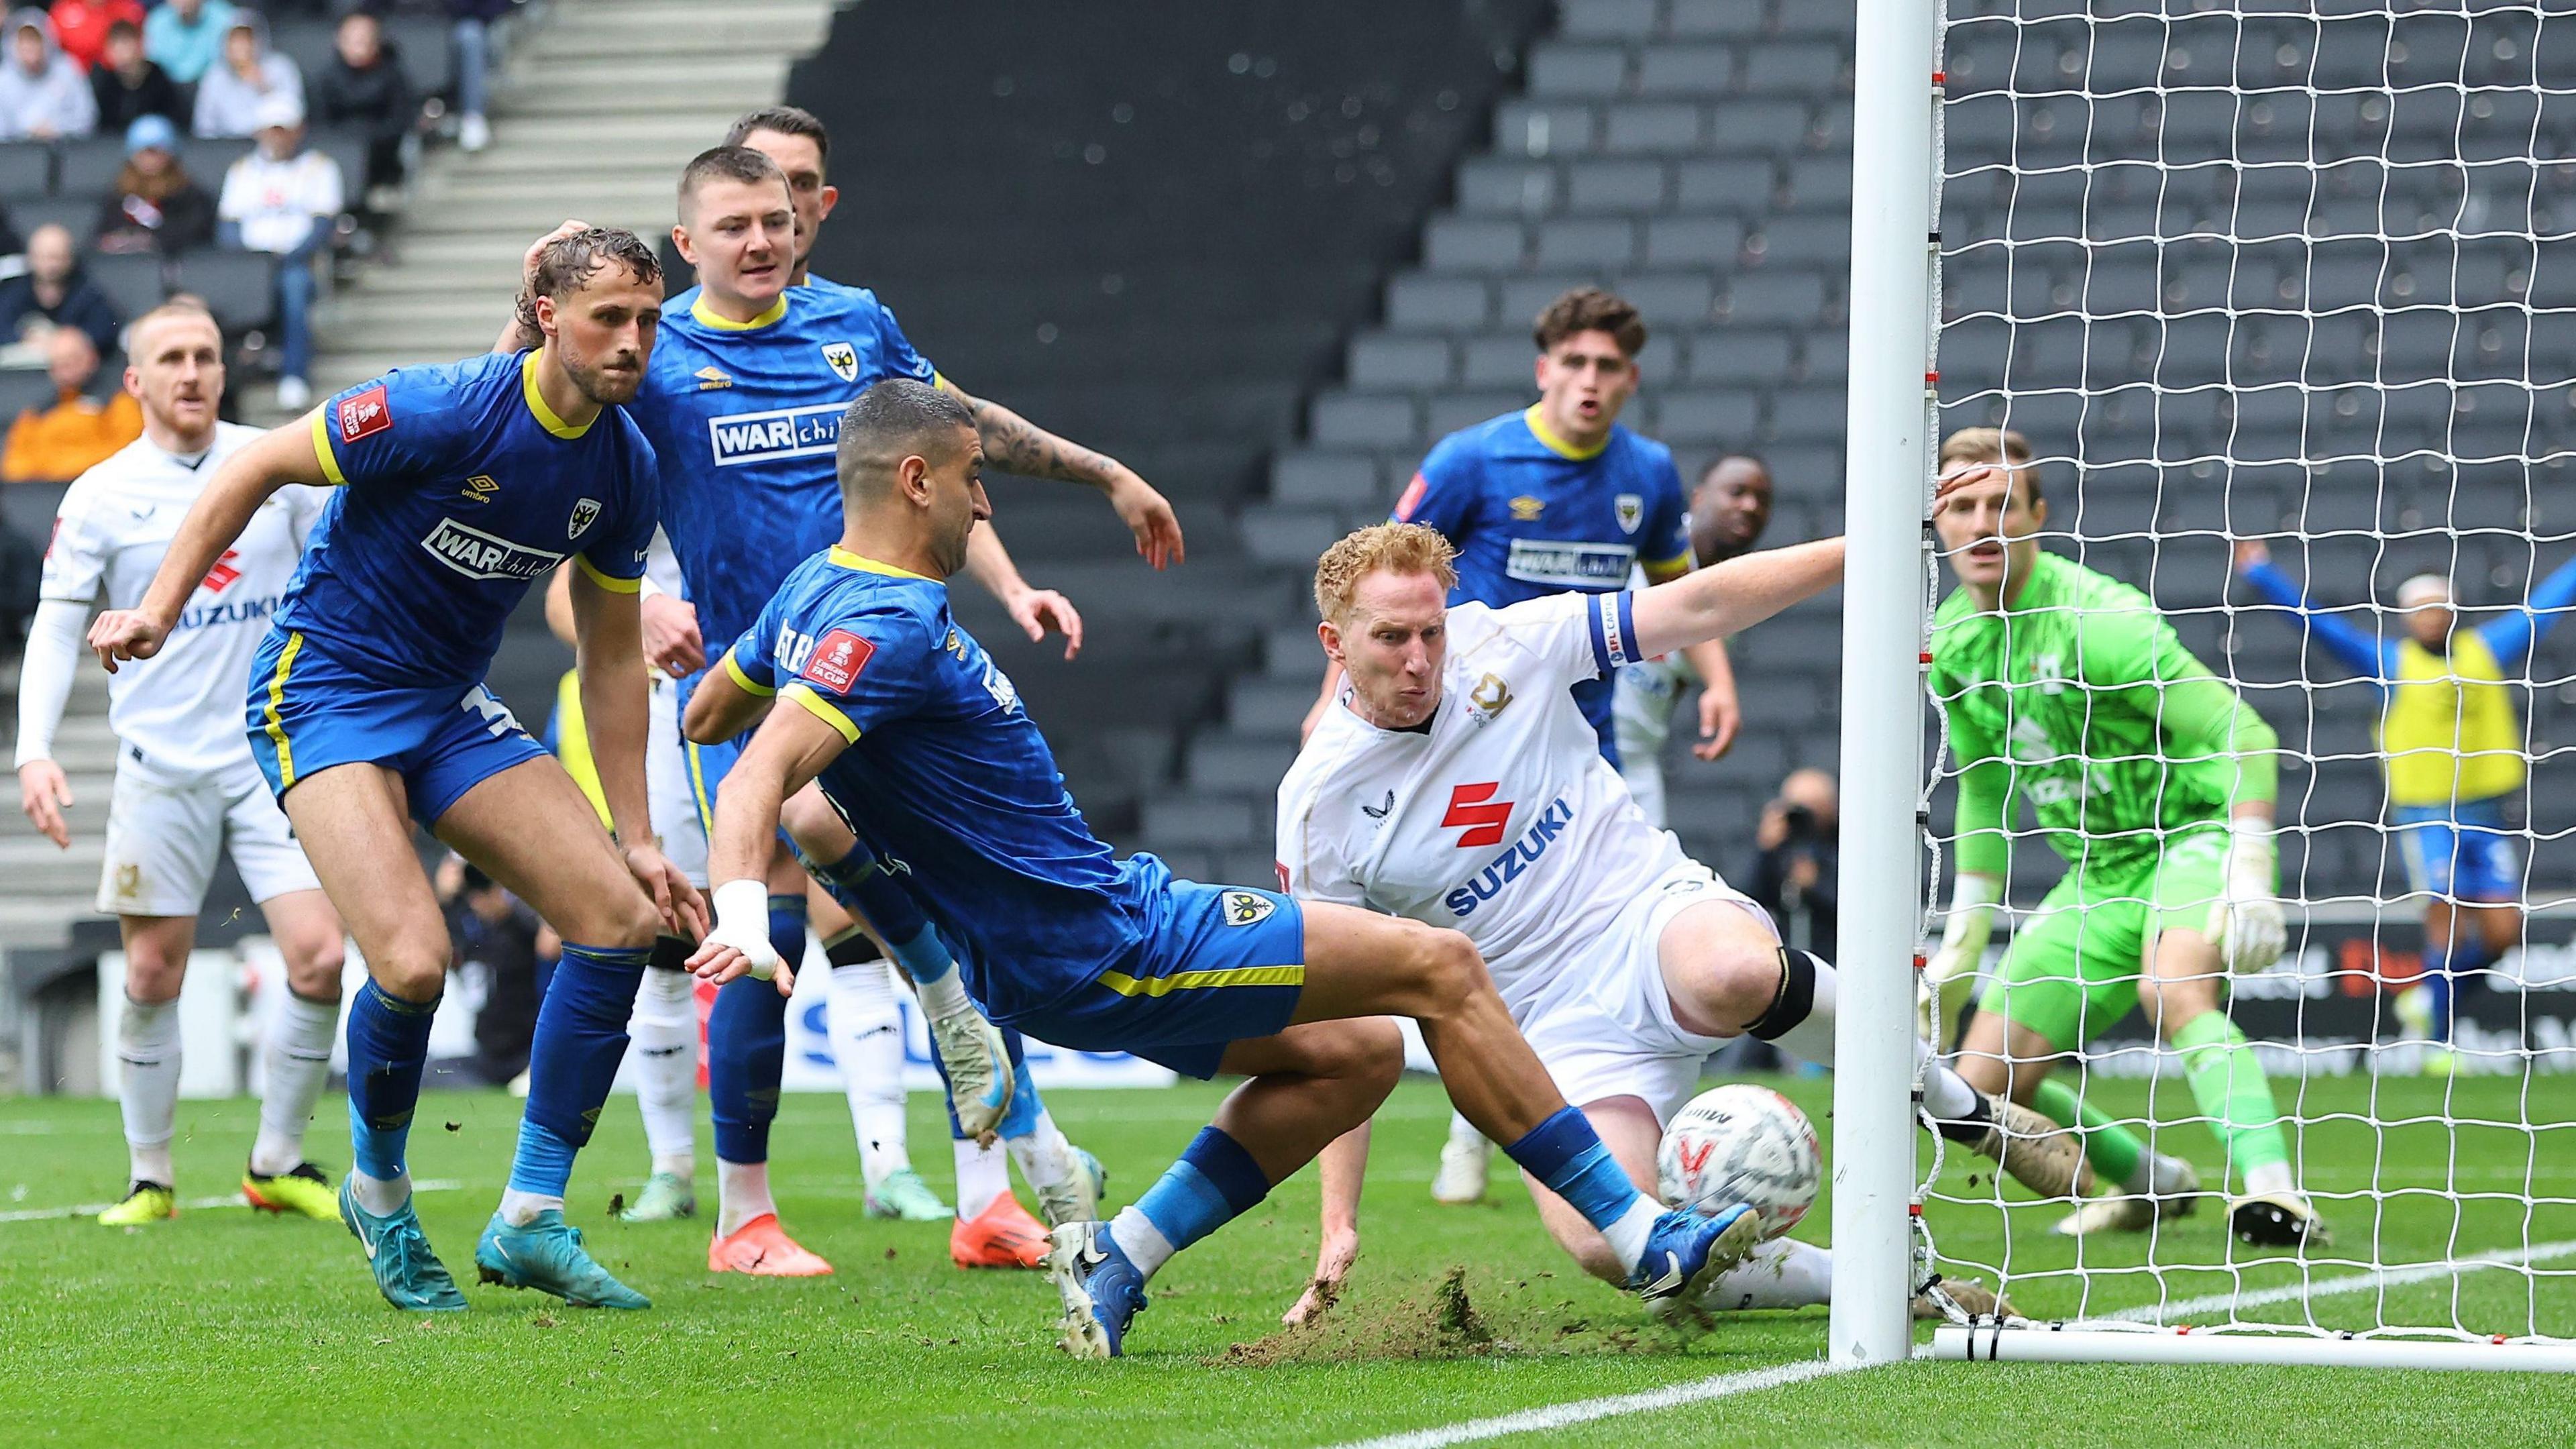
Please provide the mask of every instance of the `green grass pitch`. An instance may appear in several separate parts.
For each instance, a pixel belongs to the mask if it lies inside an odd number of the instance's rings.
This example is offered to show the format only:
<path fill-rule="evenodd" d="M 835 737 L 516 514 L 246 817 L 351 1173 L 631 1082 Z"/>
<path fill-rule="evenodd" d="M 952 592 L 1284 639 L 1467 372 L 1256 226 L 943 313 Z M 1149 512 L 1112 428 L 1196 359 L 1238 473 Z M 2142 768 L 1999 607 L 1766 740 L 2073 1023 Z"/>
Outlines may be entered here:
<path fill-rule="evenodd" d="M 606 1315 L 470 1283 L 472 1238 L 498 1197 L 518 1108 L 499 1094 L 430 1094 L 413 1141 L 417 1177 L 460 1184 L 420 1199 L 433 1242 L 468 1281 L 473 1312 L 421 1322 L 386 1308 L 339 1227 L 203 1206 L 154 1229 L 119 1233 L 42 1211 L 112 1197 L 123 1185 L 115 1107 L 102 1101 L 0 1100 L 0 1444 L 654 1444 L 725 1441 L 929 1445 L 1330 1445 L 1819 1357 L 1825 1313 L 1752 1314 L 1686 1340 L 1561 1258 L 1512 1181 L 1479 1208 L 1436 1208 L 1425 1192 L 1448 1111 L 1435 1086 L 1409 1082 L 1382 1117 L 1353 1289 L 1324 1332 L 1283 1339 L 1274 1329 L 1315 1248 L 1313 1174 L 1166 1270 L 1120 1364 L 1073 1363 L 1053 1348 L 1054 1297 L 1039 1274 L 958 1271 L 946 1261 L 944 1227 L 864 1221 L 844 1106 L 830 1095 L 791 1096 L 776 1131 L 775 1185 L 790 1229 L 839 1266 L 831 1279 L 773 1283 L 705 1273 L 702 1221 L 628 1228 L 607 1219 L 609 1196 L 638 1186 L 645 1162 L 632 1103 L 616 1101 L 576 1180 L 571 1212 L 604 1262 L 657 1301 L 649 1315 Z M 1916 1363 L 1503 1440 L 1509 1444 L 2260 1444 L 2533 1442 L 2565 1433 L 2576 1382 L 2524 1375 Z M 2374 1234 L 2387 1261 L 2576 1239 L 2576 1210 L 2433 1192 L 2517 1193 L 2529 1167 L 2543 1196 L 2576 1197 L 2576 1163 L 2554 1132 L 2448 1131 L 2436 1124 L 2374 1130 L 2369 1079 L 2283 1088 L 2306 1117 L 2307 1179 L 2323 1193 L 2405 1187 L 2395 1198 L 2334 1201 L 2335 1257 L 2368 1259 Z M 2085 1290 L 2071 1245 L 2046 1237 L 2047 1210 L 1998 1206 L 1984 1163 L 1952 1158 L 1930 1219 L 1952 1265 L 1999 1262 L 2009 1227 L 2017 1305 L 2036 1315 L 2069 1312 Z M 2484 1271 L 2459 1279 L 2315 1299 L 2305 1310 L 2338 1327 L 2390 1320 L 2576 1334 L 2576 1278 Z M 1113 1199 L 1130 1199 L 1208 1117 L 1215 1088 L 1058 1094 L 1050 1101 L 1070 1133 L 1111 1165 Z M 2539 1081 L 2378 1082 L 2380 1119 L 2464 1116 L 2576 1120 L 2571 1094 Z M 2292 1282 L 2297 1269 L 2233 1253 L 2211 1209 L 2167 1227 L 2157 1259 L 2223 1265 L 2169 1276 L 2168 1298 Z M 230 1189 L 256 1120 L 249 1102 L 183 1103 L 177 1152 L 183 1199 Z M 913 1098 L 917 1163 L 944 1189 L 949 1155 L 930 1097 Z M 2156 1302 L 2146 1274 L 2092 1273 L 2095 1312 Z M 2212 1170 L 2216 1148 L 2196 1126 L 2171 1126 L 2163 1140 Z M 314 1133 L 317 1156 L 345 1164 L 333 1097 Z M 2144 1243 L 2087 1246 L 2094 1269 L 2142 1263 Z M 1781 1083 L 1826 1126 L 1823 1081 Z M 2124 1115 L 2146 1107 L 2143 1083 L 2100 1088 Z M 712 1168 L 702 1131 L 701 1199 L 712 1209 Z M 1822 1205 L 1800 1234 L 1823 1239 L 1830 1211 Z"/>

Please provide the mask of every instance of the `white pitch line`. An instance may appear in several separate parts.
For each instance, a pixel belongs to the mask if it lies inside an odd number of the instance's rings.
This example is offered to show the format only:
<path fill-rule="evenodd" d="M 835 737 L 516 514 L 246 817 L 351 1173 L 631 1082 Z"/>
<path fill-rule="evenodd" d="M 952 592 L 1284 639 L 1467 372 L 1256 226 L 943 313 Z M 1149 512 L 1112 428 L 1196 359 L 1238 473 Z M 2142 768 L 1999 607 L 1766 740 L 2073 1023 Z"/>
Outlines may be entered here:
<path fill-rule="evenodd" d="M 1661 1410 L 1783 1386 L 1855 1368 L 1825 1360 L 1813 1360 L 1718 1375 L 1649 1391 L 1552 1405 L 1499 1416 L 1353 1442 L 1338 1449 L 1438 1449 L 1519 1434 L 1560 1429 L 1617 1416 Z"/>
<path fill-rule="evenodd" d="M 51 1220 L 95 1215 L 107 1210 L 114 1203 L 95 1203 L 47 1208 L 0 1211 L 0 1223 Z M 248 1202 L 237 1191 L 227 1195 L 184 1200 L 179 1205 L 182 1211 L 224 1208 L 249 1208 Z M 414 1192 L 436 1192 L 462 1189 L 465 1185 L 462 1181 L 430 1179 L 413 1181 Z"/>
<path fill-rule="evenodd" d="M 2129 1309 L 2105 1315 L 2114 1320 L 2164 1324 L 2221 1311 L 2232 1313 L 2245 1307 L 2362 1292 L 2455 1276 L 2479 1268 L 2527 1265 L 2576 1255 L 2576 1239 L 2471 1255 L 2457 1260 L 2378 1269 L 2341 1278 L 2289 1284 L 2250 1292 L 2229 1292 Z"/>

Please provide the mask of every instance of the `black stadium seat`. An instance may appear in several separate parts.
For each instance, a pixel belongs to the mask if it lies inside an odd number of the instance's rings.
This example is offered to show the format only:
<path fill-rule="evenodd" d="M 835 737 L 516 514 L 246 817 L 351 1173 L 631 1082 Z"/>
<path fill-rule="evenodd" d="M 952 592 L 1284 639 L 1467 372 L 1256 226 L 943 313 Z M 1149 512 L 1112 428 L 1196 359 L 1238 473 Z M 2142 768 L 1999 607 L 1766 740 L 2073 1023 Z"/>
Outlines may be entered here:
<path fill-rule="evenodd" d="M 22 238 L 32 235 L 37 228 L 50 224 L 63 225 L 72 235 L 76 246 L 85 249 L 94 241 L 100 199 L 97 195 L 38 198 L 11 202 L 8 216 Z"/>
<path fill-rule="evenodd" d="M 268 254 L 219 250 L 201 250 L 183 257 L 175 268 L 174 289 L 202 297 L 229 336 L 269 322 L 274 310 L 276 260 Z"/>
<path fill-rule="evenodd" d="M 123 166 L 125 153 L 122 137 L 101 135 L 69 141 L 63 144 L 54 189 L 58 194 L 91 195 L 111 190 Z"/>
<path fill-rule="evenodd" d="M 54 161 L 52 148 L 42 142 L 22 142 L 0 143 L 0 197 L 14 201 L 19 198 L 41 196 L 50 192 Z"/>
<path fill-rule="evenodd" d="M 93 255 L 84 258 L 84 267 L 92 281 L 106 294 L 120 317 L 129 320 L 159 304 L 165 295 L 161 259 L 153 255 Z"/>

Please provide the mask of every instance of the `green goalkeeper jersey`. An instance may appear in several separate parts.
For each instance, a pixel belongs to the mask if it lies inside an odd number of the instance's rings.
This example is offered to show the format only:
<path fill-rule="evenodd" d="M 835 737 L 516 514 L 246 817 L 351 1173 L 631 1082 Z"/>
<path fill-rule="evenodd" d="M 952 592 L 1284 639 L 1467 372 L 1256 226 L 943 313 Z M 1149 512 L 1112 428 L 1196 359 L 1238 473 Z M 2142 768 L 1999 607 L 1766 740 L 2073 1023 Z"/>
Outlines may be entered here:
<path fill-rule="evenodd" d="M 1999 612 L 1982 612 L 1965 590 L 1953 590 L 1933 621 L 1931 683 L 1948 721 L 1951 748 L 1962 770 L 1956 818 L 1959 869 L 2001 877 L 2008 862 L 2005 827 L 2027 800 L 2052 848 L 2078 869 L 2127 869 L 2152 861 L 2169 835 L 2195 826 L 2223 823 L 2234 802 L 2275 797 L 2274 732 L 2190 653 L 2144 593 L 2044 550 L 2028 583 Z"/>

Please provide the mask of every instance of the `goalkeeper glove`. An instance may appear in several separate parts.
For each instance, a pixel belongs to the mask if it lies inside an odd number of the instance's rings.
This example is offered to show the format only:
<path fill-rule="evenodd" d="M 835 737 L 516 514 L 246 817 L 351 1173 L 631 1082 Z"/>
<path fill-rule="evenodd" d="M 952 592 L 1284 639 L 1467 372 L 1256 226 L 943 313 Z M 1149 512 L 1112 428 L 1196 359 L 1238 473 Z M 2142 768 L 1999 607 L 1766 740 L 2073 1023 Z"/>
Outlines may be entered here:
<path fill-rule="evenodd" d="M 2276 854 L 2269 822 L 2251 819 L 2232 820 L 2221 897 L 2212 907 L 2206 931 L 2230 971 L 2254 972 L 2266 969 L 2281 956 L 2286 942 L 2285 920 L 2276 893 Z"/>
<path fill-rule="evenodd" d="M 1995 877 L 1963 872 L 1957 877 L 1952 905 L 1946 920 L 1941 944 L 1927 963 L 1921 995 L 1925 1007 L 1933 1017 L 1928 1035 L 1944 1053 L 1953 1046 L 1959 1015 L 1976 981 L 1991 934 L 1993 910 L 2002 897 L 2002 882 Z"/>
<path fill-rule="evenodd" d="M 735 949 L 744 956 L 750 977 L 770 981 L 777 971 L 778 957 L 770 939 L 767 908 L 768 888 L 764 880 L 745 879 L 726 882 L 714 889 L 715 923 L 706 936 L 705 944 Z"/>

